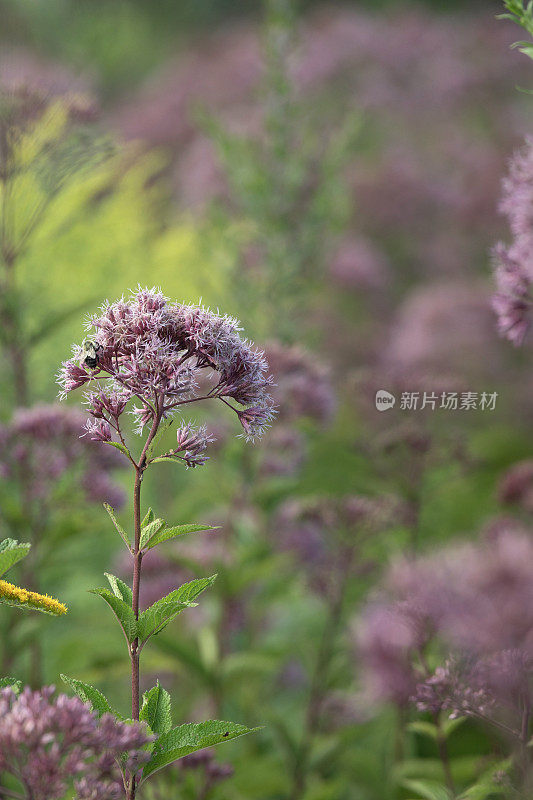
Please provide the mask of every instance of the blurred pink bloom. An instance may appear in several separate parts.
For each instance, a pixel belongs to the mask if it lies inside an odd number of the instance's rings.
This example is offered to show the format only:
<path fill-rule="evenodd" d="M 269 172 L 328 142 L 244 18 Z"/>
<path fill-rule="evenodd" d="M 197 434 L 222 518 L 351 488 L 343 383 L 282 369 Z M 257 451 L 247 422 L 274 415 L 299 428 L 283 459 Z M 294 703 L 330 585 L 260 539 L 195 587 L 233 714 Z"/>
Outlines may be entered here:
<path fill-rule="evenodd" d="M 83 436 L 85 416 L 81 411 L 60 405 L 39 405 L 28 409 L 16 410 L 10 423 L 0 426 L 0 440 L 2 444 L 0 459 L 0 470 L 5 478 L 17 478 L 29 473 L 30 479 L 28 488 L 31 496 L 50 507 L 61 480 L 78 480 L 90 502 L 101 503 L 105 501 L 118 508 L 124 503 L 124 492 L 112 477 L 112 470 L 123 465 L 123 460 L 115 450 L 100 448 Z"/>
<path fill-rule="evenodd" d="M 533 460 L 528 459 L 515 464 L 508 469 L 500 480 L 498 487 L 498 495 L 500 502 L 507 505 L 514 504 L 518 505 L 528 512 L 533 513 Z"/>
<path fill-rule="evenodd" d="M 383 288 L 389 277 L 390 267 L 386 258 L 371 241 L 360 237 L 348 236 L 341 241 L 332 257 L 330 268 L 331 275 L 340 287 L 352 289 L 365 290 L 370 289 L 374 290 Z"/>
<path fill-rule="evenodd" d="M 265 345 L 265 356 L 274 380 L 273 395 L 280 421 L 292 421 L 306 417 L 315 421 L 325 423 L 332 419 L 336 406 L 336 399 L 329 370 L 315 355 L 297 346 L 287 346 L 273 340 Z"/>
<path fill-rule="evenodd" d="M 24 98 L 36 107 L 55 98 L 60 97 L 66 105 L 72 117 L 79 121 L 91 120 L 97 115 L 98 109 L 92 81 L 87 75 L 77 75 L 64 65 L 47 60 L 28 50 L 19 49 L 4 50 L 0 60 L 0 91 L 9 95 Z"/>
<path fill-rule="evenodd" d="M 45 687 L 37 692 L 27 688 L 18 696 L 10 689 L 0 690 L 0 770 L 13 776 L 34 800 L 59 800 L 74 787 L 78 800 L 117 800 L 124 795 L 121 767 L 136 773 L 150 757 L 146 745 L 154 740 L 143 723 L 117 721 L 112 714 L 104 714 L 100 717 L 77 697 L 69 697 L 63 694 L 53 697 L 54 687 Z"/>
<path fill-rule="evenodd" d="M 482 283 L 447 282 L 419 286 L 408 294 L 400 307 L 390 329 L 389 342 L 383 355 L 383 362 L 396 372 L 433 370 L 437 372 L 469 376 L 481 370 L 494 371 L 501 362 L 498 358 L 498 341 L 495 335 L 490 302 L 490 290 Z"/>

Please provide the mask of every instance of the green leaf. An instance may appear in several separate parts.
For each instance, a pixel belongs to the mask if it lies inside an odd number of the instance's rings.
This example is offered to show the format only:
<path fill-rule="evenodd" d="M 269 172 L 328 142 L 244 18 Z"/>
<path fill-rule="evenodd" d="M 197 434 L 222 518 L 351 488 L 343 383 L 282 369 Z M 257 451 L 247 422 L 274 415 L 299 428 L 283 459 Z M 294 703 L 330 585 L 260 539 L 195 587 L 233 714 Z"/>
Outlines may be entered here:
<path fill-rule="evenodd" d="M 498 785 L 494 782 L 489 783 L 477 783 L 468 788 L 465 792 L 460 795 L 460 800 L 488 800 L 486 799 L 494 800 L 495 796 L 502 796 L 502 784 Z"/>
<path fill-rule="evenodd" d="M 13 689 L 17 695 L 22 689 L 22 681 L 7 676 L 0 679 L 0 689 L 9 688 Z"/>
<path fill-rule="evenodd" d="M 158 684 L 143 695 L 143 701 L 140 713 L 140 720 L 147 722 L 153 732 L 158 735 L 166 733 L 171 730 L 172 726 L 171 713 L 171 701 L 169 693 Z"/>
<path fill-rule="evenodd" d="M 442 724 L 442 730 L 444 734 L 445 738 L 447 738 L 459 727 L 463 725 L 466 721 L 467 717 L 463 716 L 464 717 L 449 718 L 445 720 Z"/>
<path fill-rule="evenodd" d="M 525 53 L 528 50 L 532 50 L 533 48 L 533 43 L 528 41 L 518 41 L 516 42 L 515 42 L 511 45 L 511 49 L 518 48 L 521 52 Z"/>
<path fill-rule="evenodd" d="M 432 723 L 425 721 L 416 721 L 409 723 L 406 727 L 407 731 L 425 736 L 435 741 L 437 740 L 438 733 L 437 726 Z"/>
<path fill-rule="evenodd" d="M 487 800 L 485 799 L 504 795 L 504 785 L 501 780 L 501 774 L 506 773 L 512 768 L 513 762 L 512 758 L 504 759 L 506 760 L 493 762 L 488 769 L 483 772 L 478 778 L 476 782 L 460 795 L 460 800 Z"/>
<path fill-rule="evenodd" d="M 158 518 L 153 520 L 149 522 L 146 526 L 142 527 L 140 542 L 141 548 L 143 548 L 152 536 L 153 536 L 161 530 L 166 524 L 164 520 Z"/>
<path fill-rule="evenodd" d="M 405 780 L 402 785 L 410 791 L 416 792 L 419 796 L 425 800 L 453 800 L 453 797 L 451 793 L 446 787 L 439 783 L 434 781 L 418 780 Z"/>
<path fill-rule="evenodd" d="M 196 599 L 201 593 L 214 584 L 217 577 L 217 573 L 209 577 L 196 579 L 195 579 L 179 587 L 176 591 L 178 599 L 182 601 L 190 602 Z"/>
<path fill-rule="evenodd" d="M 29 543 L 20 543 L 14 539 L 7 538 L 0 542 L 0 576 L 6 572 L 16 563 L 26 556 L 27 556 L 31 546 Z"/>
<path fill-rule="evenodd" d="M 104 506 L 114 525 L 117 531 L 130 551 L 131 551 L 131 545 L 128 536 L 126 532 L 119 523 L 113 508 L 107 503 L 104 503 Z"/>
<path fill-rule="evenodd" d="M 392 769 L 395 781 L 403 785 L 403 780 L 420 780 L 438 783 L 440 785 L 444 785 L 444 779 L 442 762 L 438 757 L 424 757 L 416 758 L 407 758 L 395 765 Z M 474 780 L 479 771 L 479 755 L 460 756 L 456 754 L 451 763 L 451 767 L 454 778 L 459 783 L 466 785 Z"/>
<path fill-rule="evenodd" d="M 141 524 L 141 529 L 147 526 L 149 523 L 153 521 L 155 517 L 152 508 L 150 507 L 143 520 Z"/>
<path fill-rule="evenodd" d="M 140 614 L 138 621 L 138 635 L 141 641 L 145 642 L 153 635 L 159 632 L 184 609 L 196 605 L 193 601 L 207 588 L 213 584 L 216 574 L 208 578 L 197 579 L 185 584 L 159 600 L 150 607 Z"/>
<path fill-rule="evenodd" d="M 186 608 L 197 605 L 189 602 L 178 600 L 175 591 L 159 600 L 139 615 L 137 626 L 139 639 L 143 643 L 147 641 L 151 636 L 156 634 L 162 630 L 182 611 Z"/>
<path fill-rule="evenodd" d="M 533 90 L 523 87 L 516 85 L 515 88 L 518 92 L 529 95 L 533 95 Z"/>
<path fill-rule="evenodd" d="M 217 720 L 212 720 L 201 723 L 191 723 L 182 725 L 160 736 L 154 746 L 151 758 L 143 769 L 142 782 L 150 775 L 171 763 L 184 756 L 207 747 L 213 746 L 259 730 L 260 728 L 251 729 L 239 724 Z"/>
<path fill-rule="evenodd" d="M 121 443 L 112 441 L 105 441 L 104 444 L 107 444 L 117 449 L 125 455 L 131 460 L 131 456 L 130 452 L 126 446 Z"/>
<path fill-rule="evenodd" d="M 151 463 L 163 462 L 164 461 L 169 461 L 184 464 L 183 459 L 177 456 L 165 455 L 163 456 L 159 456 L 155 458 L 152 459 Z"/>
<path fill-rule="evenodd" d="M 137 623 L 131 607 L 125 602 L 107 589 L 100 588 L 89 591 L 103 598 L 112 609 L 120 624 L 128 642 L 132 642 L 137 637 Z"/>
<path fill-rule="evenodd" d="M 72 678 L 63 674 L 60 674 L 61 679 L 67 684 L 84 703 L 89 703 L 93 711 L 97 713 L 99 717 L 105 713 L 113 714 L 116 718 L 123 719 L 110 705 L 108 701 L 100 691 L 90 685 L 85 683 L 80 680 Z"/>
<path fill-rule="evenodd" d="M 123 581 L 110 573 L 104 573 L 108 580 L 111 586 L 111 588 L 115 596 L 121 599 L 131 607 L 133 597 L 131 588 Z"/>
<path fill-rule="evenodd" d="M 164 528 L 157 531 L 141 545 L 147 549 L 150 549 L 161 543 L 177 537 L 199 531 L 213 530 L 218 528 L 221 526 L 212 526 L 196 523 L 191 523 L 172 527 L 170 528 Z"/>

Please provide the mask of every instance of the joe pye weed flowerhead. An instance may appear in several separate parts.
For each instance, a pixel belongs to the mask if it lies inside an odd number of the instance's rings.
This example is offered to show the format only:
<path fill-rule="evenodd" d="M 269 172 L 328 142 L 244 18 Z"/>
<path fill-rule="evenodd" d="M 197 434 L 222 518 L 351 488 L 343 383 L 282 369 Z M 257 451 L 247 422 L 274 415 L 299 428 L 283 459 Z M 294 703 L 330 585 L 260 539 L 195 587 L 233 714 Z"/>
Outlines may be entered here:
<path fill-rule="evenodd" d="M 28 688 L 19 694 L 11 688 L 0 689 L 0 770 L 16 777 L 24 787 L 25 795 L 10 794 L 6 796 L 33 798 L 35 800 L 59 800 L 64 797 L 70 786 L 75 785 L 77 800 L 108 800 L 121 797 L 123 771 L 145 763 L 149 756 L 145 748 L 152 738 L 143 724 L 131 724 L 116 720 L 110 712 L 100 717 L 78 698 L 61 694 L 54 698 L 54 687 L 46 687 L 38 691 L 32 691 Z"/>
<path fill-rule="evenodd" d="M 204 426 L 195 426 L 191 420 L 179 420 L 174 448 L 158 454 L 160 434 L 170 426 L 186 405 L 212 400 L 229 408 L 237 416 L 246 440 L 261 436 L 274 415 L 274 404 L 270 392 L 271 382 L 263 354 L 241 337 L 238 322 L 202 307 L 170 302 L 158 289 L 138 289 L 127 298 L 105 304 L 98 315 L 88 320 L 88 338 L 74 348 L 74 357 L 63 363 L 59 376 L 63 397 L 84 386 L 90 417 L 86 424 L 86 435 L 96 441 L 113 446 L 127 457 L 133 469 L 133 537 L 122 526 L 110 505 L 105 506 L 132 559 L 132 586 L 106 572 L 111 589 L 94 589 L 112 608 L 126 640 L 131 664 L 132 719 L 146 721 L 156 738 L 146 764 L 126 768 L 124 781 L 125 797 L 133 800 L 141 783 L 157 770 L 190 753 L 249 732 L 245 726 L 218 720 L 172 727 L 170 696 L 158 683 L 140 698 L 140 655 L 147 641 L 185 609 L 195 605 L 196 597 L 213 583 L 216 576 L 191 580 L 141 611 L 139 603 L 143 555 L 158 545 L 182 535 L 211 528 L 197 523 L 170 527 L 149 509 L 141 518 L 141 484 L 146 469 L 155 462 L 168 461 L 195 467 L 205 463 L 212 438 Z M 90 700 L 96 710 L 111 710 L 107 699 L 80 681 L 63 676 L 64 680 L 85 700 Z M 127 442 L 123 415 L 129 413 L 134 417 L 136 433 L 143 438 L 139 454 L 134 453 Z"/>
<path fill-rule="evenodd" d="M 74 358 L 65 362 L 59 375 L 63 396 L 84 385 L 98 382 L 98 389 L 86 395 L 92 420 L 87 423 L 88 434 L 95 440 L 111 441 L 114 430 L 120 439 L 120 418 L 130 404 L 138 432 L 175 414 L 186 404 L 212 399 L 221 401 L 236 413 L 248 439 L 261 435 L 273 417 L 273 406 L 269 391 L 271 381 L 267 375 L 267 365 L 261 353 L 239 335 L 240 330 L 236 320 L 201 307 L 170 303 L 159 290 L 138 289 L 127 299 L 104 305 L 99 316 L 90 318 L 88 326 L 98 362 L 93 370 L 83 358 L 83 348 L 74 346 Z M 189 422 L 178 429 L 177 446 L 172 455 L 194 466 L 203 461 L 203 453 L 210 441 L 204 428 L 193 430 Z"/>

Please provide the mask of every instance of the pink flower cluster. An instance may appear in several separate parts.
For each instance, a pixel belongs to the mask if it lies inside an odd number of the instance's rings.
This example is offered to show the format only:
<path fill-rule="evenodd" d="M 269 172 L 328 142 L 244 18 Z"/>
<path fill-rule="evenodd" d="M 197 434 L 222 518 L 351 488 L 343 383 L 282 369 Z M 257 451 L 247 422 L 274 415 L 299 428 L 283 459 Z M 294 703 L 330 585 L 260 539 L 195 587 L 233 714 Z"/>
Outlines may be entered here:
<path fill-rule="evenodd" d="M 401 704 L 413 697 L 421 710 L 447 709 L 457 715 L 473 715 L 500 723 L 504 716 L 513 730 L 520 730 L 519 720 L 525 699 L 530 703 L 529 688 L 533 664 L 533 581 L 531 567 L 533 560 L 533 543 L 529 532 L 508 521 L 494 526 L 480 543 L 454 546 L 432 556 L 394 562 L 386 581 L 386 597 L 371 604 L 357 624 L 358 651 L 363 663 L 366 679 L 374 694 Z M 439 650 L 448 657 L 436 670 L 429 667 Z"/>
<path fill-rule="evenodd" d="M 111 471 L 122 465 L 121 457 L 114 451 L 97 447 L 82 437 L 84 429 L 85 415 L 80 411 L 58 405 L 39 405 L 28 409 L 24 408 L 16 410 L 10 423 L 0 426 L 0 475 L 5 479 L 15 479 L 28 472 L 31 478 L 29 488 L 32 498 L 39 502 L 41 509 L 51 500 L 61 479 L 67 479 L 73 474 L 77 474 L 88 501 L 98 503 L 107 502 L 118 508 L 124 503 L 124 492 L 111 476 Z"/>
<path fill-rule="evenodd" d="M 292 475 L 298 472 L 305 460 L 306 452 L 306 437 L 299 427 L 300 421 L 307 420 L 324 425 L 332 420 L 337 403 L 331 374 L 315 355 L 295 345 L 286 345 L 276 341 L 270 341 L 265 346 L 265 355 L 275 383 L 272 392 L 278 415 L 278 423 L 265 439 L 262 451 L 261 474 L 265 476 L 275 476 Z"/>
<path fill-rule="evenodd" d="M 248 439 L 262 435 L 274 414 L 270 391 L 271 381 L 263 354 L 240 336 L 240 328 L 234 319 L 216 314 L 202 307 L 171 303 L 157 289 L 139 289 L 128 298 L 104 306 L 99 315 L 90 319 L 88 329 L 92 331 L 91 345 L 97 355 L 94 367 L 85 360 L 81 346 L 74 346 L 74 358 L 64 362 L 59 377 L 63 396 L 77 388 L 95 383 L 98 388 L 87 396 L 91 418 L 87 425 L 87 432 L 94 440 L 111 441 L 114 430 L 120 437 L 120 418 L 130 403 L 139 433 L 148 425 L 174 415 L 185 405 L 204 400 L 219 400 L 235 412 Z M 194 428 L 188 423 L 178 429 L 176 455 L 190 467 L 203 463 L 205 450 L 211 439 L 205 428 Z"/>
<path fill-rule="evenodd" d="M 524 148 L 516 153 L 511 162 L 508 175 L 503 182 L 503 194 L 500 206 L 501 212 L 507 217 L 514 239 L 510 245 L 499 244 L 493 249 L 497 290 L 493 299 L 493 306 L 498 318 L 498 325 L 500 333 L 516 345 L 522 345 L 530 326 L 533 307 L 533 140 L 528 139 Z"/>
<path fill-rule="evenodd" d="M 371 696 L 403 706 L 408 703 L 416 688 L 417 674 L 413 664 L 414 656 L 427 644 L 430 630 L 427 619 L 420 611 L 416 605 L 408 601 L 399 601 L 390 603 L 372 603 L 366 608 L 354 627 L 357 646 L 357 654 L 363 665 L 365 687 Z"/>
<path fill-rule="evenodd" d="M 100 719 L 78 698 L 72 698 L 62 694 L 54 698 L 54 687 L 46 687 L 36 692 L 26 688 L 18 697 L 11 688 L 0 691 L 0 773 L 8 773 L 23 784 L 29 797 L 39 800 L 59 800 L 65 796 L 70 787 L 74 786 L 78 800 L 112 800 L 123 796 L 122 770 L 137 772 L 150 755 L 145 747 L 151 740 L 144 725 L 137 723 L 129 724 L 117 721 L 111 714 L 104 714 Z"/>
<path fill-rule="evenodd" d="M 83 122 L 92 120 L 97 115 L 97 104 L 89 81 L 76 75 L 62 64 L 49 61 L 37 56 L 30 51 L 19 48 L 9 50 L 5 48 L 0 59 L 0 85 L 4 100 L 8 100 L 11 120 L 16 120 L 19 124 L 31 119 L 56 98 L 60 97 L 72 120 Z"/>
<path fill-rule="evenodd" d="M 315 498 L 304 500 L 287 500 L 279 507 L 275 521 L 278 547 L 295 555 L 300 565 L 304 567 L 311 587 L 321 594 L 330 595 L 338 585 L 341 578 L 350 574 L 350 571 L 365 569 L 367 565 L 359 558 L 356 567 L 353 561 L 366 536 L 380 531 L 391 524 L 397 504 L 391 497 L 368 497 L 357 495 L 351 495 L 340 498 Z"/>
<path fill-rule="evenodd" d="M 512 724 L 506 726 L 506 731 L 520 738 L 519 721 L 520 715 L 530 703 L 530 678 L 533 665 L 530 655 L 519 649 L 511 649 L 477 659 L 452 657 L 417 685 L 413 699 L 420 711 L 429 711 L 434 713 L 443 710 L 448 711 L 451 718 L 470 716 L 501 724 L 501 718 Z"/>
<path fill-rule="evenodd" d="M 498 488 L 498 494 L 500 502 L 507 505 L 511 505 L 516 504 L 525 511 L 529 513 L 533 513 L 533 459 L 528 459 L 516 463 L 509 468 L 501 478 Z"/>
<path fill-rule="evenodd" d="M 336 408 L 336 398 L 332 383 L 332 379 L 327 369 L 316 356 L 297 346 L 287 346 L 273 340 L 265 345 L 265 355 L 274 379 L 273 395 L 278 409 L 280 421 L 293 421 L 300 418 L 307 418 L 323 423 L 330 421 Z"/>

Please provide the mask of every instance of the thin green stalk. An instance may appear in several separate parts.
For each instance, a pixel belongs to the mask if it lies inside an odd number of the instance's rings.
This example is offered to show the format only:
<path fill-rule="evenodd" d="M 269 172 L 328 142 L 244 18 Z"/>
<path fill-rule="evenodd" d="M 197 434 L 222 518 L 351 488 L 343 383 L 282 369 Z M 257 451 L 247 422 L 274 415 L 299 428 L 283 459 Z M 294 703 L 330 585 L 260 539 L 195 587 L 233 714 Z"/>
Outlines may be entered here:
<path fill-rule="evenodd" d="M 138 463 L 133 462 L 135 473 L 133 496 L 134 534 L 133 563 L 132 610 L 137 620 L 139 616 L 139 602 L 141 578 L 142 557 L 141 544 L 141 487 L 144 471 L 146 467 L 146 458 L 149 447 L 157 432 L 161 420 L 162 410 L 158 404 L 151 429 L 142 451 Z M 136 637 L 129 647 L 131 667 L 131 714 L 133 720 L 139 720 L 140 712 L 140 658 L 139 641 Z M 127 794 L 128 800 L 135 800 L 136 794 L 136 777 L 132 775 L 129 779 Z"/>

